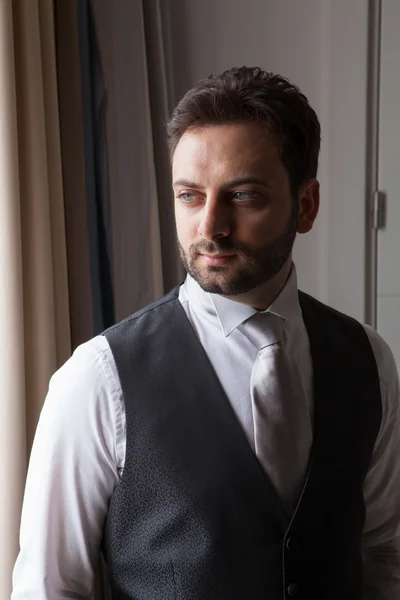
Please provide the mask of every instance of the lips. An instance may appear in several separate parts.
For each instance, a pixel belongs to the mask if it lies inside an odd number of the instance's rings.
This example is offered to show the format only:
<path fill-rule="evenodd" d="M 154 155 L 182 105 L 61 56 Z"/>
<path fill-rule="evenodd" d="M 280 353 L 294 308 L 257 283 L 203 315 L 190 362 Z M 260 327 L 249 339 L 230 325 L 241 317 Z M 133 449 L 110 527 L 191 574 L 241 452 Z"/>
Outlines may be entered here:
<path fill-rule="evenodd" d="M 236 255 L 234 254 L 214 254 L 210 255 L 201 253 L 200 256 L 204 259 L 207 264 L 212 265 L 222 265 L 227 263 L 231 261 Z"/>

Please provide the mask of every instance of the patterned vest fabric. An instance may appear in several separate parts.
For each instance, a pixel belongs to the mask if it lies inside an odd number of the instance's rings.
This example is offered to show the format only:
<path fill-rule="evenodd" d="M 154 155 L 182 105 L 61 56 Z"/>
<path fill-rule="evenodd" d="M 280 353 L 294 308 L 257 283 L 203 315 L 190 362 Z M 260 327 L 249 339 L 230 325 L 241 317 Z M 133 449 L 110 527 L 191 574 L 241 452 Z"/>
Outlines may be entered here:
<path fill-rule="evenodd" d="M 301 309 L 309 337 L 314 371 L 315 418 L 314 439 L 307 478 L 293 518 L 289 521 L 269 481 L 251 448 L 215 373 L 179 301 L 177 288 L 165 297 L 104 332 L 116 361 L 126 407 L 127 429 L 126 463 L 123 475 L 112 496 L 104 534 L 104 552 L 108 565 L 113 599 L 124 600 L 278 600 L 297 598 L 311 600 L 362 600 L 361 537 L 365 519 L 363 486 L 380 426 L 382 413 L 378 372 L 372 349 L 363 327 L 358 323 L 300 292 Z"/>

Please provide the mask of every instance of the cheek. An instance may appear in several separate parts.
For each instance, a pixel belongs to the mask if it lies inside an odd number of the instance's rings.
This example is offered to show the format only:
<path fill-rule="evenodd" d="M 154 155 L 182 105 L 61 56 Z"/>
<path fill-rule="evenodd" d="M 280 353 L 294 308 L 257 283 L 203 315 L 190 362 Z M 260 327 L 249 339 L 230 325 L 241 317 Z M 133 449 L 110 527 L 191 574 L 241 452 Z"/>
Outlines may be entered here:
<path fill-rule="evenodd" d="M 290 209 L 284 211 L 275 209 L 271 207 L 263 212 L 251 216 L 246 219 L 244 218 L 237 221 L 237 237 L 242 241 L 251 247 L 262 247 L 271 242 L 283 233 L 287 226 L 290 216 Z"/>
<path fill-rule="evenodd" d="M 189 218 L 186 210 L 184 210 L 176 204 L 175 207 L 175 218 L 177 235 L 181 246 L 186 250 L 196 238 L 197 226 L 194 218 Z"/>

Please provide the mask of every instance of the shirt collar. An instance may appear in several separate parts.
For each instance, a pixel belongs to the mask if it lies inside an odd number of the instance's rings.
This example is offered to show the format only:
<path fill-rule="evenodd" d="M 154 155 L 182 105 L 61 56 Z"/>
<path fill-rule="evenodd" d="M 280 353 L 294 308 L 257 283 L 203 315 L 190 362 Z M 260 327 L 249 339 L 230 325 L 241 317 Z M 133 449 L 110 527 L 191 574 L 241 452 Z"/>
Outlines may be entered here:
<path fill-rule="evenodd" d="M 187 275 L 184 285 L 189 300 L 194 303 L 199 310 L 209 317 L 217 317 L 223 333 L 226 338 L 234 330 L 251 316 L 257 312 L 254 308 L 222 296 L 217 294 L 205 292 L 191 276 Z M 270 312 L 279 316 L 299 326 L 303 325 L 301 309 L 299 302 L 297 283 L 297 272 L 293 264 L 290 275 L 285 285 L 279 294 L 270 306 L 265 312 Z"/>

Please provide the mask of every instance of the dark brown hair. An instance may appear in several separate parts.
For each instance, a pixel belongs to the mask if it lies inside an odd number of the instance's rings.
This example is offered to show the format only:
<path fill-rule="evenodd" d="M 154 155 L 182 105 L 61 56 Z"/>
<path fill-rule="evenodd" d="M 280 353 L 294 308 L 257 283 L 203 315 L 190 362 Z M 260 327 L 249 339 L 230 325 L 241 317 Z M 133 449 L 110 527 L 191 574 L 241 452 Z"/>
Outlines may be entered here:
<path fill-rule="evenodd" d="M 201 128 L 205 126 L 250 121 L 259 122 L 275 139 L 280 150 L 282 163 L 286 168 L 293 193 L 297 192 L 299 184 L 308 179 L 316 177 L 318 166 L 318 158 L 320 146 L 320 124 L 317 116 L 306 98 L 295 85 L 282 76 L 264 71 L 257 67 L 240 67 L 227 70 L 219 74 L 213 74 L 199 82 L 185 94 L 176 107 L 167 126 L 168 140 L 171 158 L 182 135 L 189 129 Z"/>

